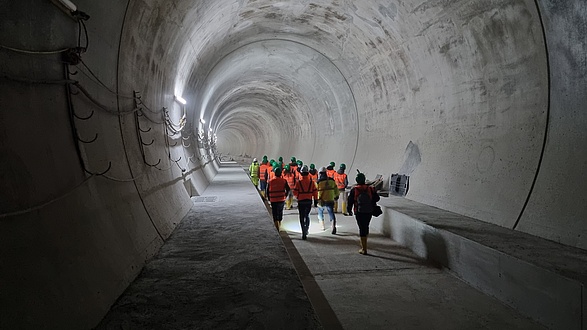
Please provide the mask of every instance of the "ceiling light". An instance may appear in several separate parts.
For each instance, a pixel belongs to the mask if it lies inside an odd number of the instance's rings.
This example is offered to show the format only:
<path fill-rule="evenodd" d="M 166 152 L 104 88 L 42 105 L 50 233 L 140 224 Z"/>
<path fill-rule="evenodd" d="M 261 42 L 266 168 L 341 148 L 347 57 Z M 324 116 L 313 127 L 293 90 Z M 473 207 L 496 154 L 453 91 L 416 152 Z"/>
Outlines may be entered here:
<path fill-rule="evenodd" d="M 175 100 L 184 105 L 187 103 L 185 99 L 184 99 L 180 96 L 175 95 Z"/>
<path fill-rule="evenodd" d="M 66 0 L 59 0 L 59 3 L 65 7 L 71 12 L 73 12 L 77 11 L 77 9 L 76 5 L 71 2 L 72 1 Z"/>

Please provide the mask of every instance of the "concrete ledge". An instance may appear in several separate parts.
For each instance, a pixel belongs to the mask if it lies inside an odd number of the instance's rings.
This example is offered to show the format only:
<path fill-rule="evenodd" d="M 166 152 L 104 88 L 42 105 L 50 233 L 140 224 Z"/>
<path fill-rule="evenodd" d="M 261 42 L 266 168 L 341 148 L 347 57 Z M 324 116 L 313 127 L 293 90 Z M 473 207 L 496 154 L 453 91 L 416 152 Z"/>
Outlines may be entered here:
<path fill-rule="evenodd" d="M 371 228 L 410 248 L 417 254 L 428 259 L 449 270 L 469 284 L 487 294 L 496 298 L 531 318 L 552 329 L 583 329 L 587 326 L 584 285 L 587 281 L 587 251 L 563 245 L 527 234 L 484 222 L 398 197 L 382 198 L 380 203 L 384 211 L 383 215 L 372 220 Z"/>

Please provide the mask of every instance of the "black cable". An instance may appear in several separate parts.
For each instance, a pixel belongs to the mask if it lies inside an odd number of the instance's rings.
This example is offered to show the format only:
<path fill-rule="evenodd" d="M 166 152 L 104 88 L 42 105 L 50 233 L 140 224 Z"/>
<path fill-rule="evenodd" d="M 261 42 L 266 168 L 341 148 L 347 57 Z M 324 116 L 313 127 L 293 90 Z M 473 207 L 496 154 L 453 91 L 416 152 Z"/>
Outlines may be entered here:
<path fill-rule="evenodd" d="M 60 49 L 51 51 L 39 51 L 20 49 L 2 45 L 0 45 L 0 48 L 6 49 L 15 52 L 23 53 L 27 54 L 48 55 L 61 53 L 69 50 L 69 48 Z"/>
<path fill-rule="evenodd" d="M 124 115 L 131 114 L 139 110 L 139 108 L 134 109 L 125 111 L 121 111 L 113 110 L 109 109 L 94 98 L 91 95 L 88 91 L 77 82 L 73 85 L 80 91 L 93 103 L 101 109 L 111 114 L 120 116 Z"/>
<path fill-rule="evenodd" d="M 81 21 L 78 20 L 78 38 L 77 47 L 78 49 L 81 48 Z"/>
<path fill-rule="evenodd" d="M 123 95 L 119 94 L 108 87 L 105 83 L 100 80 L 97 76 L 89 67 L 84 61 L 80 59 L 80 63 L 86 68 L 92 77 L 95 78 L 96 82 L 97 82 L 111 93 L 122 98 L 131 99 L 136 99 L 136 97 L 127 95 Z"/>
<path fill-rule="evenodd" d="M 86 52 L 89 47 L 89 43 L 88 32 L 86 26 L 84 22 L 84 20 L 79 20 L 79 21 L 83 27 L 86 41 L 86 44 L 84 48 L 84 52 L 85 50 Z"/>
<path fill-rule="evenodd" d="M 16 82 L 32 84 L 62 84 L 69 85 L 78 83 L 77 81 L 69 79 L 57 80 L 40 80 L 25 78 L 13 77 L 6 75 L 1 75 L 0 79 L 4 79 Z"/>

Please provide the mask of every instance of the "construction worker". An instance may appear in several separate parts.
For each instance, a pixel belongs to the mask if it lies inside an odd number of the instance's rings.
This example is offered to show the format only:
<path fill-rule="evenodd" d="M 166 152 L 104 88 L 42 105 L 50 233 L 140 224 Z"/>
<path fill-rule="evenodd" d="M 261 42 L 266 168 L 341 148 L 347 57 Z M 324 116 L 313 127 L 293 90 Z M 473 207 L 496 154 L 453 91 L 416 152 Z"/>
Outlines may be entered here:
<path fill-rule="evenodd" d="M 285 165 L 285 169 L 282 175 L 282 176 L 287 182 L 290 187 L 295 187 L 295 184 L 297 180 L 296 173 L 295 173 L 291 170 L 290 165 Z M 293 201 L 293 191 L 290 191 L 286 198 L 285 204 L 285 208 L 289 211 L 292 207 Z"/>
<path fill-rule="evenodd" d="M 303 161 L 298 159 L 297 160 L 296 162 L 297 166 L 297 170 L 296 175 L 299 180 L 301 177 L 301 169 L 303 166 Z"/>
<path fill-rule="evenodd" d="M 316 206 L 318 202 L 318 191 L 316 185 L 309 176 L 309 170 L 306 164 L 300 169 L 301 179 L 297 181 L 293 192 L 298 201 L 298 205 L 300 224 L 302 232 L 302 240 L 306 240 L 310 224 L 310 219 L 309 215 L 312 207 L 312 201 Z"/>
<path fill-rule="evenodd" d="M 367 254 L 367 239 L 369 232 L 369 227 L 372 216 L 373 210 L 376 204 L 381 199 L 374 188 L 365 184 L 366 179 L 364 174 L 358 171 L 356 178 L 357 185 L 351 189 L 348 196 L 347 212 L 351 217 L 353 214 L 353 209 L 356 220 L 359 229 L 360 242 L 361 248 L 358 253 L 365 255 Z"/>
<path fill-rule="evenodd" d="M 268 169 L 268 182 L 274 178 L 275 176 L 275 170 L 277 167 L 277 162 L 276 164 L 275 160 L 271 159 L 270 163 L 270 167 Z"/>
<path fill-rule="evenodd" d="M 271 170 L 271 166 L 269 164 L 267 160 L 267 158 L 264 158 L 261 163 L 259 169 L 260 189 L 262 197 L 265 198 L 265 192 L 267 184 L 268 174 Z"/>
<path fill-rule="evenodd" d="M 317 186 L 318 190 L 318 198 L 319 202 L 318 209 L 318 218 L 322 227 L 322 230 L 325 230 L 324 221 L 324 214 L 323 214 L 325 207 L 328 212 L 330 219 L 332 231 L 332 234 L 336 234 L 336 220 L 333 208 L 334 204 L 334 199 L 336 195 L 337 198 L 339 194 L 337 186 L 334 180 L 327 176 L 327 171 L 325 167 L 321 167 L 319 171 L 319 177 Z"/>
<path fill-rule="evenodd" d="M 275 177 L 268 182 L 266 194 L 267 194 L 271 207 L 275 227 L 279 231 L 283 217 L 284 201 L 285 203 L 286 195 L 290 192 L 290 188 L 288 185 L 286 180 L 281 177 L 282 173 L 282 169 L 278 166 L 274 171 Z"/>
<path fill-rule="evenodd" d="M 309 175 L 313 182 L 317 184 L 318 178 L 318 172 L 315 167 L 315 164 L 310 164 Z"/>
<path fill-rule="evenodd" d="M 330 162 L 330 164 L 326 167 L 327 171 L 327 176 L 334 179 L 334 175 L 336 172 L 335 168 L 334 170 L 335 164 L 334 162 Z"/>
<path fill-rule="evenodd" d="M 298 168 L 298 166 L 297 162 L 296 157 L 291 157 L 291 162 L 289 163 L 290 169 L 292 169 L 293 172 L 297 172 Z"/>
<path fill-rule="evenodd" d="M 339 169 L 334 175 L 334 179 L 337 185 L 339 192 L 339 197 L 335 201 L 334 208 L 334 212 L 338 214 L 338 206 L 340 201 L 341 207 L 341 213 L 347 215 L 346 211 L 347 197 L 346 189 L 348 186 L 348 180 L 346 172 L 345 174 L 346 165 L 343 163 L 341 163 Z"/>
<path fill-rule="evenodd" d="M 257 158 L 254 158 L 252 163 L 249 168 L 249 171 L 251 179 L 256 188 L 258 187 L 259 180 L 260 174 L 260 166 L 257 160 Z"/>

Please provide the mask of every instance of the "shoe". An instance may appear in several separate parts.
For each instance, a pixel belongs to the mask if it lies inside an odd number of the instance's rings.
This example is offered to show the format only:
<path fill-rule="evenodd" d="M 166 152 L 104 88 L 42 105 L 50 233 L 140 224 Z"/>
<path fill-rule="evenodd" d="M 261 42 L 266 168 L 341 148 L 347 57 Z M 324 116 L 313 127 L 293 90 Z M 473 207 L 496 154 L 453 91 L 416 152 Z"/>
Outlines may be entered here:
<path fill-rule="evenodd" d="M 302 240 L 306 240 L 307 239 L 307 235 L 305 234 L 302 235 Z"/>
<path fill-rule="evenodd" d="M 344 216 L 349 216 L 349 214 L 347 213 L 343 213 Z"/>
<path fill-rule="evenodd" d="M 367 254 L 367 251 L 363 249 L 361 249 L 357 252 L 360 254 L 365 255 Z"/>
<path fill-rule="evenodd" d="M 331 233 L 334 234 L 336 234 L 337 230 L 336 232 L 336 227 L 333 228 Z"/>

